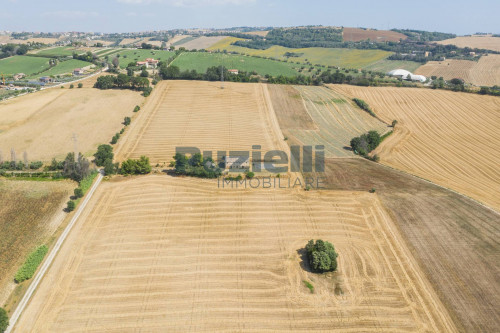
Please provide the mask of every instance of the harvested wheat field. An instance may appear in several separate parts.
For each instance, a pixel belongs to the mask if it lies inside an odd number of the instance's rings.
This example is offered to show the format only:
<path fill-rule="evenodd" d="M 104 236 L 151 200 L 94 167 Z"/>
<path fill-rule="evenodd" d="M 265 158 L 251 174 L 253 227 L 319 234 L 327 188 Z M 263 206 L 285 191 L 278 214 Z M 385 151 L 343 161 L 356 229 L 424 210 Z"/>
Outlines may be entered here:
<path fill-rule="evenodd" d="M 500 100 L 496 97 L 446 91 L 414 88 L 368 88 L 340 85 L 331 85 L 332 89 L 346 95 L 360 98 L 366 101 L 380 118 L 388 122 L 396 119 L 398 123 L 393 134 L 374 152 L 380 155 L 381 163 L 403 170 L 464 194 L 500 211 L 500 174 L 497 169 L 500 164 L 500 155 L 497 150 L 500 145 Z"/>
<path fill-rule="evenodd" d="M 496 51 L 500 51 L 500 37 L 484 36 L 463 36 L 436 42 L 439 44 L 448 45 L 455 45 L 459 47 L 463 48 L 467 47 L 472 48 L 484 49 Z"/>
<path fill-rule="evenodd" d="M 74 151 L 73 134 L 77 135 L 79 151 L 87 155 L 92 154 L 99 144 L 108 143 L 113 135 L 123 127 L 122 123 L 125 116 L 132 116 L 135 105 L 141 104 L 144 99 L 139 92 L 123 90 L 102 90 L 91 88 L 86 88 L 86 82 L 84 88 L 64 89 L 49 89 L 9 100 L 0 103 L 0 148 L 5 158 L 13 147 L 20 158 L 25 150 L 30 160 L 50 161 L 53 157 L 62 158 L 70 151 Z M 84 81 L 95 81 L 95 77 Z"/>
<path fill-rule="evenodd" d="M 263 152 L 278 149 L 287 151 L 287 146 L 283 138 L 270 101 L 266 85 L 249 83 L 224 83 L 224 90 L 219 82 L 189 81 L 169 81 L 158 84 L 126 136 L 117 150 L 117 159 L 137 158 L 144 154 L 149 157 L 152 163 L 170 162 L 175 154 L 176 147 L 197 147 L 203 151 L 212 151 L 215 157 L 217 151 L 252 151 L 252 145 L 260 145 Z"/>
<path fill-rule="evenodd" d="M 456 331 L 455 326 L 406 246 L 393 222 L 382 207 L 376 195 L 365 192 L 301 191 L 282 189 L 218 189 L 215 181 L 157 175 L 104 183 L 71 233 L 19 322 L 17 332 L 114 331 L 118 332 L 179 330 L 188 331 L 317 331 L 332 330 L 348 332 L 370 331 L 399 332 Z M 339 268 L 337 272 L 320 276 L 306 271 L 300 255 L 307 240 L 320 237 L 333 241 L 339 254 Z M 303 279 L 314 284 L 314 294 L 305 287 Z"/>
<path fill-rule="evenodd" d="M 386 41 L 399 42 L 401 38 L 406 40 L 407 36 L 401 33 L 395 31 L 383 30 L 365 29 L 357 28 L 353 28 L 343 27 L 343 41 L 360 41 L 369 39 L 376 42 L 388 42 Z"/>
<path fill-rule="evenodd" d="M 482 56 L 478 61 L 461 60 L 431 61 L 419 67 L 414 73 L 419 74 L 429 77 L 433 76 L 442 77 L 446 80 L 450 80 L 454 78 L 458 78 L 462 79 L 466 82 L 479 86 L 489 86 L 500 85 L 500 55 L 490 54 L 486 56 Z"/>
<path fill-rule="evenodd" d="M 262 31 L 258 30 L 260 31 L 254 31 L 244 32 L 244 34 L 253 35 L 257 36 L 266 37 L 270 30 L 266 30 Z"/>
<path fill-rule="evenodd" d="M 359 158 L 349 159 L 327 159 L 325 173 L 316 175 L 306 174 L 305 177 L 316 176 L 326 177 L 325 187 L 333 190 L 356 191 L 367 191 L 375 187 L 378 196 L 408 243 L 414 256 L 418 260 L 441 299 L 449 310 L 455 324 L 461 332 L 495 332 L 500 325 L 500 292 L 500 282 L 498 278 L 500 271 L 499 249 L 500 245 L 500 214 L 493 211 L 466 197 L 400 171 Z"/>
<path fill-rule="evenodd" d="M 0 303 L 3 307 L 8 296 L 15 286 L 13 281 L 15 273 L 25 260 L 27 255 L 36 247 L 42 244 L 58 227 L 65 215 L 62 210 L 65 203 L 73 192 L 74 183 L 70 181 L 25 181 L 0 179 Z"/>
<path fill-rule="evenodd" d="M 216 43 L 228 37 L 226 36 L 212 36 L 208 37 L 206 36 L 202 36 L 192 40 L 188 41 L 185 43 L 180 44 L 176 44 L 177 47 L 183 47 L 187 49 L 187 50 L 191 50 L 195 49 L 198 50 L 205 49 L 210 47 Z"/>
<path fill-rule="evenodd" d="M 314 87 L 298 86 L 292 87 L 284 85 L 269 85 L 271 98 L 280 126 L 290 145 L 325 145 L 325 157 L 344 157 L 353 156 L 353 152 L 349 149 L 350 139 L 375 129 L 382 134 L 388 131 L 388 125 L 373 117 L 353 104 L 349 99 L 329 89 L 322 87 Z"/>

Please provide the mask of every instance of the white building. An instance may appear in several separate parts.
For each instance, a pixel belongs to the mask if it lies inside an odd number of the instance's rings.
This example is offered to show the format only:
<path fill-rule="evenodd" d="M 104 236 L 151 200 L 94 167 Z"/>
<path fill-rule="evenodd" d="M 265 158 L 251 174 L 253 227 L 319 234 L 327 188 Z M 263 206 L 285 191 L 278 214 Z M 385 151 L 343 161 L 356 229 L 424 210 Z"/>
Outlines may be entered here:
<path fill-rule="evenodd" d="M 415 81 L 424 82 L 426 81 L 426 77 L 422 75 L 416 75 L 406 70 L 402 69 L 396 69 L 386 73 L 390 76 L 403 79 L 404 80 L 408 80 Z"/>

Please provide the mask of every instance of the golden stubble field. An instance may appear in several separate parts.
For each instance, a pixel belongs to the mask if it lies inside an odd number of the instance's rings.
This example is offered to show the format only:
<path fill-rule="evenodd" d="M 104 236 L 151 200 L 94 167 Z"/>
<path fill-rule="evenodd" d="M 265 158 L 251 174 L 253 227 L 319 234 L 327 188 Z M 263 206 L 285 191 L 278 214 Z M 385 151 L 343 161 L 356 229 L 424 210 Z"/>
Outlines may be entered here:
<path fill-rule="evenodd" d="M 496 97 L 446 91 L 414 88 L 389 88 L 360 87 L 341 85 L 331 85 L 332 89 L 348 96 L 361 98 L 367 102 L 379 117 L 388 122 L 396 119 L 398 123 L 393 134 L 375 151 L 381 157 L 381 163 L 403 170 L 464 194 L 500 211 L 500 175 L 498 167 L 500 163 L 498 148 L 500 144 L 500 100 Z"/>
<path fill-rule="evenodd" d="M 117 160 L 123 160 L 127 158 L 137 158 L 144 154 L 149 157 L 152 164 L 170 162 L 175 154 L 176 147 L 197 147 L 203 151 L 212 151 L 215 157 L 217 151 L 252 151 L 252 145 L 260 145 L 263 152 L 278 149 L 288 152 L 288 147 L 281 133 L 278 122 L 274 113 L 266 85 L 250 83 L 233 83 L 225 82 L 222 90 L 220 82 L 188 81 L 165 81 L 159 83 L 127 133 L 119 143 L 117 150 Z"/>
<path fill-rule="evenodd" d="M 473 48 L 486 49 L 496 51 L 500 51 L 500 38 L 491 36 L 463 36 L 436 42 L 439 44 L 448 45 L 455 45 L 462 48 L 466 47 Z"/>
<path fill-rule="evenodd" d="M 78 150 L 87 155 L 91 155 L 96 149 L 99 144 L 108 143 L 113 135 L 123 127 L 122 123 L 125 116 L 132 116 L 135 105 L 140 105 L 144 100 L 140 93 L 127 90 L 102 90 L 91 88 L 96 77 L 84 81 L 84 87 L 70 89 L 68 84 L 64 89 L 56 88 L 48 89 L 9 100 L 0 103 L 0 149 L 3 153 L 4 159 L 9 159 L 11 148 L 15 149 L 18 159 L 22 158 L 25 150 L 30 160 L 50 161 L 53 157 L 62 158 L 69 152 L 74 151 L 73 134 L 78 138 Z"/>
<path fill-rule="evenodd" d="M 333 330 L 345 332 L 404 332 L 455 331 L 454 324 L 406 246 L 392 220 L 381 205 L 377 195 L 364 192 L 315 191 L 311 192 L 287 189 L 217 189 L 217 181 L 153 175 L 104 183 L 92 199 L 77 225 L 70 235 L 18 324 L 16 332 L 103 332 L 161 331 L 170 330 L 195 331 L 316 331 Z M 339 254 L 339 271 L 323 277 L 307 272 L 302 266 L 300 251 L 309 239 L 320 237 L 333 242 Z M 303 280 L 310 281 L 316 289 L 313 294 L 303 285 Z"/>
<path fill-rule="evenodd" d="M 454 78 L 458 78 L 462 79 L 466 82 L 479 86 L 489 86 L 500 85 L 500 55 L 494 54 L 490 54 L 482 57 L 477 61 L 461 60 L 448 59 L 444 61 L 431 61 L 419 67 L 414 73 L 419 74 L 429 77 L 433 76 L 442 77 L 446 80 L 450 80 Z"/>

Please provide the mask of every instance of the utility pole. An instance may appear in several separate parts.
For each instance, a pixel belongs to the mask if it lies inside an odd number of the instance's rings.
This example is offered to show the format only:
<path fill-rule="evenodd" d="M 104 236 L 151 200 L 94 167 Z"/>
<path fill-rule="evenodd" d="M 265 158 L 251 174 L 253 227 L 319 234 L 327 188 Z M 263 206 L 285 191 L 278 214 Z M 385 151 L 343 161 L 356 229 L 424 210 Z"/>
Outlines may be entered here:
<path fill-rule="evenodd" d="M 221 89 L 224 89 L 224 77 L 223 68 L 224 70 L 223 61 L 223 53 L 221 53 Z"/>

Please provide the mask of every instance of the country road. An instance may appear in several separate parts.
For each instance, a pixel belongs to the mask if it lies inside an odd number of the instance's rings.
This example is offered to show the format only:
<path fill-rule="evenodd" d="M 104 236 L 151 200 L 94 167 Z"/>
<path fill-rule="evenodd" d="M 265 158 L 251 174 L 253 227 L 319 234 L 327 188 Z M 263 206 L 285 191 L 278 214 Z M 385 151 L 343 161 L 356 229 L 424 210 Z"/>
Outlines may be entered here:
<path fill-rule="evenodd" d="M 5 333 L 9 333 L 13 331 L 16 324 L 22 314 L 23 310 L 24 310 L 39 284 L 48 270 L 66 238 L 76 223 L 79 217 L 96 190 L 103 178 L 102 172 L 100 172 L 97 179 L 85 198 L 82 202 L 69 223 L 57 241 L 55 245 L 43 263 L 40 269 L 31 283 L 23 297 L 13 313 L 9 320 L 10 324 Z"/>

